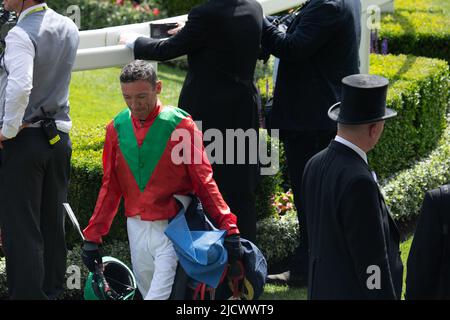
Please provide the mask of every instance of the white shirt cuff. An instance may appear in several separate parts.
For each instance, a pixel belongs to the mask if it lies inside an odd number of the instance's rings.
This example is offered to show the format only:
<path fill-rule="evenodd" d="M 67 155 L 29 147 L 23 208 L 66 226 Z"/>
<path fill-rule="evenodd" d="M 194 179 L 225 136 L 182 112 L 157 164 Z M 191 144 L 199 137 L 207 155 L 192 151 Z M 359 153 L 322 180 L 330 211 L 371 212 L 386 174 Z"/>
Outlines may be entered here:
<path fill-rule="evenodd" d="M 2 134 L 5 138 L 10 139 L 14 138 L 17 135 L 18 131 L 15 127 L 8 125 L 5 123 L 4 122 L 1 132 Z"/>

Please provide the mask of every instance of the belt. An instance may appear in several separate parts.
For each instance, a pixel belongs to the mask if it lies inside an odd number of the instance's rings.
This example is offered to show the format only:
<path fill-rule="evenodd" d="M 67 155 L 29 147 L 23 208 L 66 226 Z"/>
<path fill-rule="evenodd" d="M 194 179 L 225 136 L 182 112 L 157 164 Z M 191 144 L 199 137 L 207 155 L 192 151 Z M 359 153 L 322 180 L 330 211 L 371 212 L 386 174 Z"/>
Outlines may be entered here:
<path fill-rule="evenodd" d="M 25 127 L 30 128 L 40 128 L 41 126 L 42 120 L 41 120 L 39 121 L 38 121 L 34 123 L 30 124 L 26 124 L 28 125 Z"/>

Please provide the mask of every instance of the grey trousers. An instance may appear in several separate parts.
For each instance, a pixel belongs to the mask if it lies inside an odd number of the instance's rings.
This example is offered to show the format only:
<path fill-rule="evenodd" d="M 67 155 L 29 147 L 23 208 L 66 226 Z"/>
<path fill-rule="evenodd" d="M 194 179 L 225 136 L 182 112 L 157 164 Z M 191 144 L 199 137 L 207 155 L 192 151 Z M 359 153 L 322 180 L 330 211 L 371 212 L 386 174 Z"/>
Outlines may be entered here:
<path fill-rule="evenodd" d="M 65 213 L 62 203 L 67 201 L 71 154 L 72 150 L 69 135 L 59 131 L 61 139 L 55 146 L 51 147 L 41 128 L 25 128 L 15 138 L 3 142 L 3 148 L 1 156 L 0 183 L 0 227 L 2 231 L 3 244 L 6 260 L 7 281 L 10 299 L 55 299 L 64 289 L 64 284 L 67 252 L 65 240 L 64 221 Z"/>

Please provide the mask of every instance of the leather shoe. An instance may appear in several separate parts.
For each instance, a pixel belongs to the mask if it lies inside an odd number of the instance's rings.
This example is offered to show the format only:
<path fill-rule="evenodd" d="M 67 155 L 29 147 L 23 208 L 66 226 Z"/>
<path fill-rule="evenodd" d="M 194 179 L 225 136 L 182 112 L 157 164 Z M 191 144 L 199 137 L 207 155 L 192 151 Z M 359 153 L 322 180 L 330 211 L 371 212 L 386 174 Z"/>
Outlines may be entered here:
<path fill-rule="evenodd" d="M 266 283 L 270 284 L 287 285 L 293 287 L 307 287 L 308 281 L 307 276 L 303 276 L 294 274 L 291 273 L 291 271 L 287 271 L 279 274 L 267 275 Z"/>

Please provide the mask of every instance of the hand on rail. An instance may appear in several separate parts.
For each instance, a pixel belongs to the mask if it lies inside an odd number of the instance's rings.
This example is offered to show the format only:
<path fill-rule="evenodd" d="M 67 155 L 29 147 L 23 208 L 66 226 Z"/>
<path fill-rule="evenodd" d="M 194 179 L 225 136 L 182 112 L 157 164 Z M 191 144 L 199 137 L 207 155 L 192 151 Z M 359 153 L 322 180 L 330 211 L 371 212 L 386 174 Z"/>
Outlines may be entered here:
<path fill-rule="evenodd" d="M 167 33 L 171 35 L 175 35 L 177 33 L 185 26 L 185 22 L 183 21 L 177 22 L 178 26 L 175 28 L 167 31 Z"/>
<path fill-rule="evenodd" d="M 119 44 L 123 44 L 125 45 L 129 48 L 133 50 L 134 48 L 134 43 L 138 37 L 144 37 L 141 34 L 132 32 L 124 32 L 120 34 L 119 40 Z"/>

